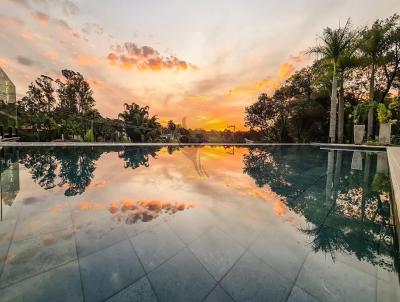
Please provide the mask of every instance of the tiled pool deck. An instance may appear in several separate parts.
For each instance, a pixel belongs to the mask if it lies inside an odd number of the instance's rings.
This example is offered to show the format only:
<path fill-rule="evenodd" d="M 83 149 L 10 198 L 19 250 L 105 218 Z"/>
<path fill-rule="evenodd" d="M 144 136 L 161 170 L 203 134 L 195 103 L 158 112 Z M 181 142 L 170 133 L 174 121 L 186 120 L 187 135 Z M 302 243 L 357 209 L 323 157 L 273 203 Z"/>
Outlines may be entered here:
<path fill-rule="evenodd" d="M 27 207 L 25 203 L 15 207 L 0 224 L 0 257 L 9 254 L 0 270 L 0 301 L 208 301 L 375 301 L 399 301 L 400 294 L 393 274 L 379 267 L 345 254 L 338 254 L 334 260 L 324 253 L 312 251 L 310 247 L 305 245 L 305 234 L 291 232 L 291 225 L 281 223 L 274 217 L 267 217 L 257 207 L 245 208 L 240 204 L 224 206 L 217 212 L 204 208 L 185 211 L 146 223 L 130 224 L 117 224 L 110 220 L 77 211 L 72 203 L 56 214 L 42 209 L 57 209 L 53 200 L 44 200 L 39 207 Z M 306 183 L 297 199 L 304 198 L 310 188 L 321 182 L 325 171 L 312 171 L 313 179 Z M 28 216 L 47 222 L 33 233 L 29 232 Z M 392 179 L 400 174 L 392 171 L 393 159 L 398 163 L 397 148 L 390 159 Z M 327 228 L 336 228 L 325 218 L 321 224 Z M 253 218 L 249 221 L 237 219 L 243 215 Z"/>
<path fill-rule="evenodd" d="M 0 301 L 222 301 L 343 301 L 351 296 L 351 301 L 396 301 L 387 289 L 391 281 L 390 274 L 369 264 L 356 261 L 342 254 L 334 263 L 327 255 L 312 252 L 301 244 L 302 240 L 281 229 L 274 229 L 272 224 L 253 223 L 247 224 L 224 220 L 223 224 L 209 213 L 185 212 L 173 220 L 167 218 L 147 226 L 142 225 L 118 226 L 108 222 L 92 221 L 76 227 L 74 213 L 67 213 L 60 221 L 59 229 L 49 233 L 44 229 L 42 236 L 14 240 L 9 248 L 9 258 L 18 255 L 18 261 L 9 260 L 10 264 L 5 266 L 0 282 Z M 9 233 L 2 233 L 2 237 L 10 236 L 13 228 L 17 230 L 22 223 L 20 212 L 19 224 L 14 220 L 1 222 L 9 227 Z M 70 227 L 62 229 L 61 223 Z M 234 212 L 239 209 L 226 209 Z"/>

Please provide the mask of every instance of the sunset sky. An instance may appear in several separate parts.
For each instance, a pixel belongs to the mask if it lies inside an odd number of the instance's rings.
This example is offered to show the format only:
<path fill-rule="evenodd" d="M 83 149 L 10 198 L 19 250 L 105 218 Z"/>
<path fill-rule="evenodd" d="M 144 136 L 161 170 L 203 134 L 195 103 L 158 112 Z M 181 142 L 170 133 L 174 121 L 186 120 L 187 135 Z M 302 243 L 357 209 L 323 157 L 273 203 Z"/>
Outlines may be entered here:
<path fill-rule="evenodd" d="M 134 102 L 151 107 L 151 114 L 157 114 L 162 122 L 172 119 L 179 123 L 186 117 L 187 127 L 223 130 L 227 125 L 235 124 L 239 129 L 243 128 L 244 107 L 254 102 L 260 92 L 272 92 L 297 69 L 310 63 L 312 59 L 302 54 L 303 50 L 315 44 L 319 33 L 327 26 L 335 27 L 350 16 L 355 27 L 370 24 L 377 18 L 383 18 L 400 11 L 400 1 L 396 0 L 289 0 L 206 0 L 200 1 L 178 0 L 115 0 L 111 1 L 89 0 L 0 0 L 0 65 L 15 83 L 19 97 L 24 94 L 30 82 L 42 73 L 59 79 L 61 69 L 66 68 L 81 72 L 89 82 L 94 91 L 98 110 L 105 116 L 116 117 L 125 102 Z"/>

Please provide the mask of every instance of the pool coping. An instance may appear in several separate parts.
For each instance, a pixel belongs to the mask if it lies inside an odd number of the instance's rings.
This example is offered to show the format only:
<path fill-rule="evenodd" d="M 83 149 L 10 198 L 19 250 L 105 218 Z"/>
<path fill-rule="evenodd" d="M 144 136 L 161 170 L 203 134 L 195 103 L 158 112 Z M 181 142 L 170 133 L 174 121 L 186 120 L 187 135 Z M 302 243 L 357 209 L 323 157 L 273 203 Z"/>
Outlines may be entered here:
<path fill-rule="evenodd" d="M 108 146 L 117 147 L 140 146 L 174 146 L 178 147 L 183 146 L 317 146 L 321 148 L 333 149 L 337 149 L 344 150 L 342 149 L 361 150 L 379 150 L 386 151 L 386 146 L 365 145 L 343 144 L 314 143 L 243 143 L 170 143 L 123 143 L 101 142 L 96 142 L 92 143 L 86 142 L 0 142 L 0 147 L 44 147 L 48 146 L 50 147 L 54 146 L 67 147 L 71 146 L 74 147 L 83 147 Z"/>

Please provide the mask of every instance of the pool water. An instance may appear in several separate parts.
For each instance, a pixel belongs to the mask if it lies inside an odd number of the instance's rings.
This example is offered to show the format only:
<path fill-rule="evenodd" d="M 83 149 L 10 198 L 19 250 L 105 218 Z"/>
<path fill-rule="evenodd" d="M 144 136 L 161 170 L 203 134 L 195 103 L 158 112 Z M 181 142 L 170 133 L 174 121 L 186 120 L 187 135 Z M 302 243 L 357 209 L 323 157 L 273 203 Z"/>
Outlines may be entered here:
<path fill-rule="evenodd" d="M 373 153 L 325 150 L 310 146 L 227 147 L 149 147 L 109 148 L 91 147 L 1 148 L 0 297 L 0 301 L 321 301 L 400 301 L 398 242 L 392 215 L 387 158 L 384 152 Z"/>

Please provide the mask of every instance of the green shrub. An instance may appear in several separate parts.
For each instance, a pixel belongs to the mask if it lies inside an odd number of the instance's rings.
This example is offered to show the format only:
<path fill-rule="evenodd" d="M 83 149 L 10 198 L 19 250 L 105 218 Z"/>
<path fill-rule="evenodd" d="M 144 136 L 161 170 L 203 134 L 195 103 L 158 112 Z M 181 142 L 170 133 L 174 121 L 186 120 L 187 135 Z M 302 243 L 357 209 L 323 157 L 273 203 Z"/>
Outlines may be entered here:
<path fill-rule="evenodd" d="M 87 131 L 85 135 L 84 140 L 87 142 L 94 142 L 94 135 L 92 129 L 91 129 Z"/>
<path fill-rule="evenodd" d="M 367 120 L 368 116 L 368 111 L 375 106 L 373 104 L 365 102 L 362 102 L 355 106 L 353 113 L 353 121 L 355 125 L 357 125 L 363 123 Z"/>
<path fill-rule="evenodd" d="M 384 105 L 386 104 L 381 103 L 379 105 L 378 103 L 377 110 L 378 120 L 380 124 L 386 123 L 390 122 L 390 119 L 392 115 L 391 111 Z"/>

